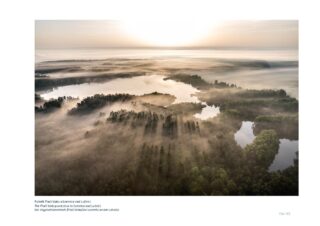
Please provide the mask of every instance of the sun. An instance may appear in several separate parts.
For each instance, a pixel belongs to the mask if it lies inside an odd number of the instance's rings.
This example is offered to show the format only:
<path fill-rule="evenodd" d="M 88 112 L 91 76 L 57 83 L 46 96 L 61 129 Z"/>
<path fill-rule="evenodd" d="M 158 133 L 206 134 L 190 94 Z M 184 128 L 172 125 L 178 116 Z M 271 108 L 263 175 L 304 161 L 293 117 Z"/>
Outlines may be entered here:
<path fill-rule="evenodd" d="M 147 46 L 170 47 L 174 47 L 191 46 L 196 45 L 212 30 L 214 23 L 209 23 L 193 21 L 133 21 L 131 22 L 126 22 L 124 25 L 126 32 L 133 37 L 138 39 L 141 43 Z"/>

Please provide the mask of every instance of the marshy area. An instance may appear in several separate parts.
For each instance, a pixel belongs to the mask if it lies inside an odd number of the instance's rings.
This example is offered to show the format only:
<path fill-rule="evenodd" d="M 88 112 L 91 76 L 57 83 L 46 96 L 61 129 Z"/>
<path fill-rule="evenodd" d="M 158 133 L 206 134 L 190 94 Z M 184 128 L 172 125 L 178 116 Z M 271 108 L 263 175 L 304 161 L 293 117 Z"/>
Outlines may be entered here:
<path fill-rule="evenodd" d="M 298 118 L 297 79 L 281 76 L 273 82 L 279 84 L 286 83 L 287 87 L 279 88 L 259 87 L 259 89 L 243 86 L 244 80 L 233 80 L 236 73 L 241 74 L 297 71 L 298 63 L 294 60 L 279 61 L 220 59 L 166 58 L 152 59 L 128 58 L 93 60 L 67 60 L 45 61 L 36 64 L 35 81 L 35 195 L 298 195 Z M 269 86 L 274 75 L 265 80 Z"/>

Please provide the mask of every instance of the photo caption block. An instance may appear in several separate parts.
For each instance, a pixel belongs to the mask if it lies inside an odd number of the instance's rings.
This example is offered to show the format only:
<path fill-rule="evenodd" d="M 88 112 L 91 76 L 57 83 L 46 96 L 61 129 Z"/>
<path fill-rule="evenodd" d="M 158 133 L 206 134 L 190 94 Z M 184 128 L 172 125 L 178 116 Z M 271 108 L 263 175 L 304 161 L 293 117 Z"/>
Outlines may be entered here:
<path fill-rule="evenodd" d="M 103 206 L 99 203 L 92 202 L 91 200 L 54 200 L 40 199 L 36 199 L 38 200 L 34 200 L 34 211 L 37 212 L 118 212 L 121 210 L 118 208 L 108 208 Z"/>

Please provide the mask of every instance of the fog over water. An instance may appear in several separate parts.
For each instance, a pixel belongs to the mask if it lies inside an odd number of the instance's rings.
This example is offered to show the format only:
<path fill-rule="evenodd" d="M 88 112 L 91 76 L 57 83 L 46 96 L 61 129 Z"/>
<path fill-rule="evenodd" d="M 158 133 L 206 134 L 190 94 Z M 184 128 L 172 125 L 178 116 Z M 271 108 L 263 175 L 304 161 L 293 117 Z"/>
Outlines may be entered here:
<path fill-rule="evenodd" d="M 116 49 L 78 49 L 70 50 L 60 49 L 58 50 L 36 50 L 35 79 L 35 184 L 37 195 L 161 195 L 176 194 L 171 189 L 177 181 L 178 194 L 215 195 L 253 194 L 246 179 L 257 176 L 255 166 L 246 155 L 247 145 L 252 144 L 259 135 L 257 118 L 277 123 L 282 121 L 284 130 L 299 131 L 295 126 L 298 115 L 298 101 L 275 89 L 283 89 L 292 97 L 298 98 L 298 51 L 285 50 L 210 50 Z M 275 144 L 275 157 L 266 165 L 261 163 L 259 170 L 267 174 L 280 170 L 277 174 L 290 169 L 297 157 L 298 145 L 298 136 L 291 137 L 270 122 L 263 130 L 279 129 L 274 134 L 268 132 L 264 138 Z M 255 188 L 257 179 L 252 179 L 252 187 Z M 270 194 L 292 194 L 288 191 Z M 271 89 L 261 91 L 244 89 Z M 207 182 L 201 178 L 208 178 Z"/>
<path fill-rule="evenodd" d="M 92 59 L 90 60 L 99 59 L 97 60 L 112 58 L 131 58 L 135 59 L 143 58 L 141 59 L 153 58 L 168 57 L 172 58 L 176 57 L 197 58 L 210 58 L 233 59 L 243 59 L 266 60 L 298 60 L 298 50 L 232 50 L 224 49 L 226 50 L 212 49 L 166 49 L 36 49 L 35 58 L 36 63 L 46 61 L 69 60 L 85 60 Z"/>
<path fill-rule="evenodd" d="M 207 105 L 205 102 L 201 103 L 205 105 L 204 109 L 203 107 L 201 113 L 197 113 L 193 116 L 195 117 L 203 120 L 208 120 L 206 119 L 212 118 L 216 116 L 220 113 L 220 108 L 213 105 L 211 106 Z"/>
<path fill-rule="evenodd" d="M 83 49 L 61 50 L 36 50 L 36 69 L 59 68 L 69 68 L 69 70 L 63 70 L 48 74 L 51 78 L 59 78 L 81 76 L 92 76 L 107 73 L 116 73 L 139 72 L 150 74 L 160 74 L 167 75 L 179 73 L 188 73 L 197 74 L 209 82 L 213 82 L 217 80 L 234 83 L 243 88 L 256 89 L 285 89 L 289 95 L 298 98 L 298 52 L 295 50 L 212 50 L 208 49 L 202 50 L 174 50 L 152 49 Z"/>
<path fill-rule="evenodd" d="M 177 98 L 174 103 L 189 102 L 199 102 L 199 100 L 193 95 L 200 91 L 190 85 L 179 82 L 176 82 L 172 80 L 163 80 L 165 76 L 155 75 L 151 75 L 147 76 L 140 76 L 132 78 L 116 79 L 103 83 L 86 83 L 78 85 L 74 85 L 66 86 L 59 87 L 50 92 L 41 95 L 44 99 L 48 100 L 52 98 L 56 98 L 60 96 L 70 96 L 82 99 L 88 96 L 92 96 L 95 94 L 107 94 L 126 93 L 136 95 L 141 95 L 156 92 L 164 93 L 173 95 Z"/>

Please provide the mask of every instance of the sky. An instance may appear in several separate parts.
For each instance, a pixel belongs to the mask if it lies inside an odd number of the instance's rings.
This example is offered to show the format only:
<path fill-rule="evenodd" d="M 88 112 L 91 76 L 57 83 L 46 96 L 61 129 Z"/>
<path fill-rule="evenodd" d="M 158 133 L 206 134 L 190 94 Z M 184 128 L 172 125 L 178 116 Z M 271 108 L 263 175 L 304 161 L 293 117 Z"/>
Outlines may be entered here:
<path fill-rule="evenodd" d="M 298 49 L 298 21 L 293 20 L 289 21 L 284 20 L 276 21 L 170 21 L 85 21 L 75 20 L 71 21 L 53 20 L 50 21 L 40 20 L 35 21 L 35 45 L 36 49 L 52 49 L 75 48 L 222 48 L 261 49 Z"/>

